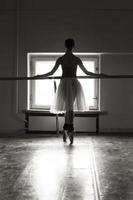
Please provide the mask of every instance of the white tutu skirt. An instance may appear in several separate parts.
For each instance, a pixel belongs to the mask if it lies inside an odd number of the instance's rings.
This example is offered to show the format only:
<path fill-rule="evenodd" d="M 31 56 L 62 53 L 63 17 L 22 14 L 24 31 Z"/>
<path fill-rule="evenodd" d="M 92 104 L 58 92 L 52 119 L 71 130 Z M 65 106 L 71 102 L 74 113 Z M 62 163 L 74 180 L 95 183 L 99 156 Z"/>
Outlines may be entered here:
<path fill-rule="evenodd" d="M 56 113 L 62 113 L 75 110 L 76 111 L 85 111 L 86 109 L 85 97 L 84 94 L 83 89 L 80 82 L 75 78 L 64 78 L 62 79 L 61 79 L 57 90 L 55 94 L 55 97 L 53 105 L 51 107 L 51 112 Z"/>

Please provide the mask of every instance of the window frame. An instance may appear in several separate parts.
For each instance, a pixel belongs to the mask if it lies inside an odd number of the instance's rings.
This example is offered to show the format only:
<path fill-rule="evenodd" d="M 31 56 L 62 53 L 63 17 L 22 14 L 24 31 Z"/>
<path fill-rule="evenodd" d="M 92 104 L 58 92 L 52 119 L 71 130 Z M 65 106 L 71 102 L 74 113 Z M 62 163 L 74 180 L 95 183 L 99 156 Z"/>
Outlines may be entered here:
<path fill-rule="evenodd" d="M 27 56 L 27 72 L 28 76 L 34 76 L 35 72 L 35 63 L 36 61 L 40 61 L 53 60 L 53 61 L 58 60 L 56 59 L 64 54 L 64 52 L 60 52 L 62 53 L 28 53 Z M 27 86 L 27 106 L 28 110 L 42 110 L 49 111 L 49 106 L 40 106 L 35 104 L 35 97 L 34 99 L 35 93 L 35 81 L 33 80 L 29 80 Z M 75 53 L 74 51 L 74 55 L 78 56 L 82 60 L 93 60 L 95 63 L 95 71 L 96 73 L 100 73 L 101 68 L 100 63 L 100 54 L 96 53 Z M 94 106 L 90 107 L 89 107 L 87 111 L 99 111 L 100 109 L 100 79 L 95 79 L 95 98 L 94 96 L 95 101 Z"/>

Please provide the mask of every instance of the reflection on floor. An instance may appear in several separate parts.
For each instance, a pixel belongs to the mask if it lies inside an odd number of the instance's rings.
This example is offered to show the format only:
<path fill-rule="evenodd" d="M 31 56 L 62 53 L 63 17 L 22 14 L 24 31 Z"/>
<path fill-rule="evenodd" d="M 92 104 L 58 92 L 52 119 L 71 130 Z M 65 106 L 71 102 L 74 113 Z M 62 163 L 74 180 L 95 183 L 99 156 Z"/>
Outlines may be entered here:
<path fill-rule="evenodd" d="M 50 138 L 42 137 L 33 137 L 32 136 L 25 138 L 0 138 L 0 199 L 3 200 L 133 200 L 133 190 L 132 186 L 133 178 L 133 142 L 131 137 L 106 137 L 78 136 L 75 138 L 74 145 L 70 147 L 69 143 L 63 143 L 61 137 L 48 137 Z"/>

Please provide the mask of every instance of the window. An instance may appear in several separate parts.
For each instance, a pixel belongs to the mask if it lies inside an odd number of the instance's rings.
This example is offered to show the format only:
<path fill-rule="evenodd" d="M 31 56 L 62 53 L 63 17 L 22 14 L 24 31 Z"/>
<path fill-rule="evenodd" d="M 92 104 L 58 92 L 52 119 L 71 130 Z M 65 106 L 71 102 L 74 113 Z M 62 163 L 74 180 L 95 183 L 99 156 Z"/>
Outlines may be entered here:
<path fill-rule="evenodd" d="M 54 93 L 55 95 L 54 87 L 56 83 L 57 88 L 60 80 L 58 79 L 45 79 L 43 80 L 36 80 L 28 81 L 28 109 L 38 109 L 49 110 L 54 98 Z M 55 62 L 59 56 L 63 55 L 63 53 L 28 53 L 28 76 L 33 76 L 39 74 L 43 74 L 49 72 L 53 67 L 55 63 Z M 98 110 L 99 108 L 99 79 L 79 79 L 82 85 L 85 94 L 86 102 L 88 110 Z M 81 53 L 75 53 L 75 55 L 76 55 L 81 58 L 81 59 L 88 71 L 99 73 L 99 55 L 97 54 Z M 60 65 L 58 69 L 53 76 L 61 76 L 62 74 L 62 70 Z M 78 66 L 77 72 L 77 76 L 86 76 Z"/>

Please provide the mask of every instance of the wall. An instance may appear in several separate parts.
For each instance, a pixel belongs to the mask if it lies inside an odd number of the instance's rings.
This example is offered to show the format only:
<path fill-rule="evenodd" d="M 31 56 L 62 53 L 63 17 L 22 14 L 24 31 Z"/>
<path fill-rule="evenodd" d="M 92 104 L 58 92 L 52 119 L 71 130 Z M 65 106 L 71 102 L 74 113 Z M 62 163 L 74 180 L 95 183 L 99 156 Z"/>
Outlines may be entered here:
<path fill-rule="evenodd" d="M 15 8 L 16 4 L 15 5 L 13 0 L 12 3 L 5 1 L 4 2 L 0 1 L 0 76 L 15 76 L 16 68 L 16 17 L 16 13 L 13 9 Z M 15 97 L 15 93 L 16 83 L 9 81 L 4 81 L 0 82 L 0 132 L 8 131 L 11 132 L 23 126 L 23 124 L 20 119 L 16 117 L 15 110 L 15 102 L 16 98 Z"/>
<path fill-rule="evenodd" d="M 111 132 L 122 131 L 133 131 L 133 125 L 132 127 L 133 117 L 133 86 L 133 79 L 113 79 L 109 80 L 102 80 L 101 83 L 101 110 L 105 110 L 109 113 L 105 116 L 101 116 L 100 127 L 101 125 L 101 130 L 105 132 L 107 131 Z M 102 70 L 106 73 L 114 75 L 123 74 L 133 74 L 133 55 L 131 54 L 114 54 L 110 55 L 103 55 L 102 58 Z"/>
<path fill-rule="evenodd" d="M 20 1 L 14 0 L 10 1 L 6 0 L 1 2 L 0 13 L 0 23 L 1 27 L 0 32 L 0 76 L 14 76 L 18 73 L 21 76 L 26 76 L 27 66 L 27 52 L 60 52 L 64 51 L 64 39 L 68 37 L 73 37 L 76 41 L 76 47 L 75 51 L 80 52 L 106 52 L 106 54 L 102 56 L 102 72 L 110 74 L 124 74 L 133 73 L 132 67 L 133 55 L 113 54 L 120 52 L 133 52 L 133 29 L 132 24 L 133 14 L 130 2 L 126 1 L 126 4 L 113 1 L 109 3 L 102 1 L 89 1 L 79 2 L 75 4 L 75 1 L 66 4 L 61 1 L 57 1 L 56 4 L 49 1 L 45 2 L 41 0 L 37 1 L 26 0 Z M 133 96 L 132 85 L 132 80 L 101 80 L 101 108 L 108 111 L 108 116 L 101 116 L 100 123 L 100 127 L 101 131 L 115 131 L 132 130 L 133 126 L 132 120 L 133 116 L 132 107 L 132 100 Z M 22 110 L 26 108 L 26 100 L 27 102 L 26 91 L 27 86 L 25 81 L 13 82 L 0 82 L 0 94 L 1 92 L 0 105 L 1 112 L 0 119 L 0 132 L 7 131 L 13 131 L 24 128 L 24 124 L 23 121 L 24 117 L 21 113 Z M 107 52 L 114 53 L 109 55 Z"/>

